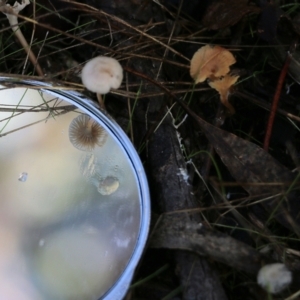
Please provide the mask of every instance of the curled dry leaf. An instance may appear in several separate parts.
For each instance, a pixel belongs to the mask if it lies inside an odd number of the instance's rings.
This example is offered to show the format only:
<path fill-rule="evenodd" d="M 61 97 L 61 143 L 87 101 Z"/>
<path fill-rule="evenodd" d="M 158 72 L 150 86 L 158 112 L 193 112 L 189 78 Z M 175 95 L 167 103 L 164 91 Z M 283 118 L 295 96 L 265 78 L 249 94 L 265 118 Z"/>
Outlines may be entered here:
<path fill-rule="evenodd" d="M 224 76 L 229 73 L 230 70 L 229 67 L 236 62 L 234 57 L 231 52 L 222 47 L 218 46 L 206 45 L 198 50 L 194 55 L 191 61 L 190 70 L 190 76 L 194 79 L 196 83 L 203 82 L 208 78 L 212 80 L 219 77 Z"/>
<path fill-rule="evenodd" d="M 227 75 L 219 79 L 209 82 L 209 84 L 213 89 L 217 90 L 220 95 L 220 99 L 223 105 L 227 107 L 231 115 L 235 113 L 235 110 L 233 106 L 229 103 L 228 98 L 230 90 L 230 89 L 237 81 L 239 77 L 240 76 L 235 76 Z"/>

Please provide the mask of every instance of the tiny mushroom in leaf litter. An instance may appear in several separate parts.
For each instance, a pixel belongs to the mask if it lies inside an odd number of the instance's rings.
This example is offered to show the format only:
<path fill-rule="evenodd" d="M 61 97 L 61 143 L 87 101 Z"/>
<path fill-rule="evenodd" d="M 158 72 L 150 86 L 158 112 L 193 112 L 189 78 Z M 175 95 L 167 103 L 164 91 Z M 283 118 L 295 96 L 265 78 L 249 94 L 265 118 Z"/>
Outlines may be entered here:
<path fill-rule="evenodd" d="M 259 271 L 257 276 L 257 280 L 258 284 L 268 292 L 274 294 L 276 294 L 280 292 L 289 286 L 292 281 L 292 275 L 291 271 L 289 271 L 285 265 L 281 263 L 272 263 L 274 264 L 269 264 L 262 267 Z"/>
<path fill-rule="evenodd" d="M 223 105 L 227 107 L 231 115 L 235 112 L 233 107 L 228 101 L 228 97 L 231 86 L 235 84 L 239 77 L 235 76 L 227 75 L 230 71 L 230 66 L 236 62 L 234 57 L 231 52 L 222 47 L 218 46 L 206 45 L 199 49 L 194 55 L 191 60 L 190 69 L 190 76 L 194 79 L 196 84 L 203 82 L 207 79 L 211 80 L 208 84 L 219 92 L 221 101 Z"/>
<path fill-rule="evenodd" d="M 104 108 L 104 106 L 101 95 L 106 94 L 112 89 L 118 89 L 122 83 L 123 77 L 123 70 L 120 64 L 116 59 L 108 57 L 103 56 L 99 56 L 92 59 L 86 63 L 82 70 L 81 78 L 84 86 L 90 91 L 97 93 L 97 98 L 101 107 Z"/>

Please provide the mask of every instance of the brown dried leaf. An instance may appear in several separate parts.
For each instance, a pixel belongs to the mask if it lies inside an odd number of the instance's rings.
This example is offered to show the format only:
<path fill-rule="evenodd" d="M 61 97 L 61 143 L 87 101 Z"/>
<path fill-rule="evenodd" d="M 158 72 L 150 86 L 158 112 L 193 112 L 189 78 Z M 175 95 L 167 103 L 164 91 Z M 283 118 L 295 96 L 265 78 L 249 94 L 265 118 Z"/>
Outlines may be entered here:
<path fill-rule="evenodd" d="M 197 83 L 205 81 L 208 78 L 212 79 L 224 76 L 230 72 L 229 66 L 237 62 L 231 52 L 219 46 L 206 45 L 198 50 L 194 55 L 191 61 L 190 70 L 190 75 L 195 81 Z"/>
<path fill-rule="evenodd" d="M 235 110 L 233 106 L 229 103 L 228 98 L 230 90 L 230 89 L 237 81 L 239 77 L 240 76 L 235 76 L 227 75 L 219 79 L 217 79 L 208 83 L 213 89 L 217 90 L 220 95 L 220 99 L 223 104 L 223 105 L 227 107 L 231 115 L 235 113 Z"/>
<path fill-rule="evenodd" d="M 223 162 L 226 166 L 231 174 L 250 195 L 273 195 L 284 192 L 288 187 L 282 186 L 281 183 L 292 183 L 296 176 L 289 170 L 274 159 L 271 155 L 255 144 L 218 128 L 206 122 L 200 118 L 193 112 L 187 108 L 187 110 L 199 124 L 207 138 L 211 143 Z M 299 196 L 298 190 L 294 190 L 285 195 L 285 201 L 282 201 L 282 196 L 275 197 L 262 203 L 265 209 L 271 213 L 284 226 L 294 231 L 300 237 L 300 216 L 298 213 L 300 209 Z"/>
<path fill-rule="evenodd" d="M 202 20 L 204 26 L 205 26 L 209 29 L 213 30 L 217 30 L 223 28 L 234 25 L 245 15 L 249 13 L 259 13 L 261 9 L 256 6 L 248 4 L 248 0 L 218 0 L 220 1 L 215 1 L 208 7 Z"/>

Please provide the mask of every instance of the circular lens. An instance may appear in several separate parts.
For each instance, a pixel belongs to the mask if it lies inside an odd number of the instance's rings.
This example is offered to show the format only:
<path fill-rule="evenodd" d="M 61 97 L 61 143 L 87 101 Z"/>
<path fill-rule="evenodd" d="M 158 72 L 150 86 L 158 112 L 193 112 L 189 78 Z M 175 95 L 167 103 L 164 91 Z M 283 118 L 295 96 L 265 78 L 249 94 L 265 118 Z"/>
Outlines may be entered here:
<path fill-rule="evenodd" d="M 139 159 L 131 157 L 133 150 L 123 145 L 122 139 L 123 132 L 103 116 L 88 103 L 77 103 L 55 93 L 25 87 L 0 90 L 0 161 L 1 165 L 0 178 L 1 201 L 0 206 L 0 237 L 3 245 L 0 250 L 0 282 L 5 280 L 8 287 L 7 266 L 12 264 L 10 285 L 29 299 L 66 299 L 95 300 L 106 294 L 120 278 L 136 252 L 138 239 L 141 234 L 142 214 L 142 201 L 140 176 L 144 176 L 140 169 L 138 173 L 133 162 Z M 0 299 L 13 299 L 0 287 Z"/>

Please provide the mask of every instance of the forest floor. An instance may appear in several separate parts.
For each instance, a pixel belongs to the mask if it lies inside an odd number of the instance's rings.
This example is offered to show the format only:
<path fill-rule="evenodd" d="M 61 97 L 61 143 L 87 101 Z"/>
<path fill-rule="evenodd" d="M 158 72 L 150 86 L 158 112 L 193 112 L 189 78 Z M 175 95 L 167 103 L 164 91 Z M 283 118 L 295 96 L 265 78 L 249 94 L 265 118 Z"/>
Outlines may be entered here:
<path fill-rule="evenodd" d="M 26 53 L 13 33 L 5 15 L 1 18 L 0 49 L 1 75 L 49 81 L 80 92 L 97 101 L 96 96 L 81 85 L 80 72 L 85 62 L 98 55 L 114 57 L 120 62 L 124 70 L 124 79 L 121 87 L 105 96 L 106 109 L 127 133 L 140 156 L 147 174 L 151 195 L 152 217 L 148 243 L 127 296 L 126 300 L 187 299 L 299 299 L 300 277 L 299 177 L 300 157 L 300 40 L 300 2 L 290 0 L 271 1 L 223 0 L 208 1 L 185 0 L 35 0 L 20 12 L 19 25 L 37 58 L 42 74 L 38 74 L 38 65 L 34 68 Z M 281 293 L 272 296 L 256 284 L 257 273 L 262 266 L 273 262 L 284 263 L 293 274 L 293 283 Z M 231 53 L 236 63 L 228 63 L 228 56 L 216 60 L 216 55 L 204 54 L 196 77 L 190 75 L 191 60 L 196 51 L 206 46 L 209 51 L 213 49 Z M 225 85 L 226 76 L 233 78 L 235 82 Z M 209 68 L 208 75 L 200 80 L 205 68 Z M 224 63 L 230 69 L 221 72 Z M 213 88 L 219 82 L 221 87 Z"/>

